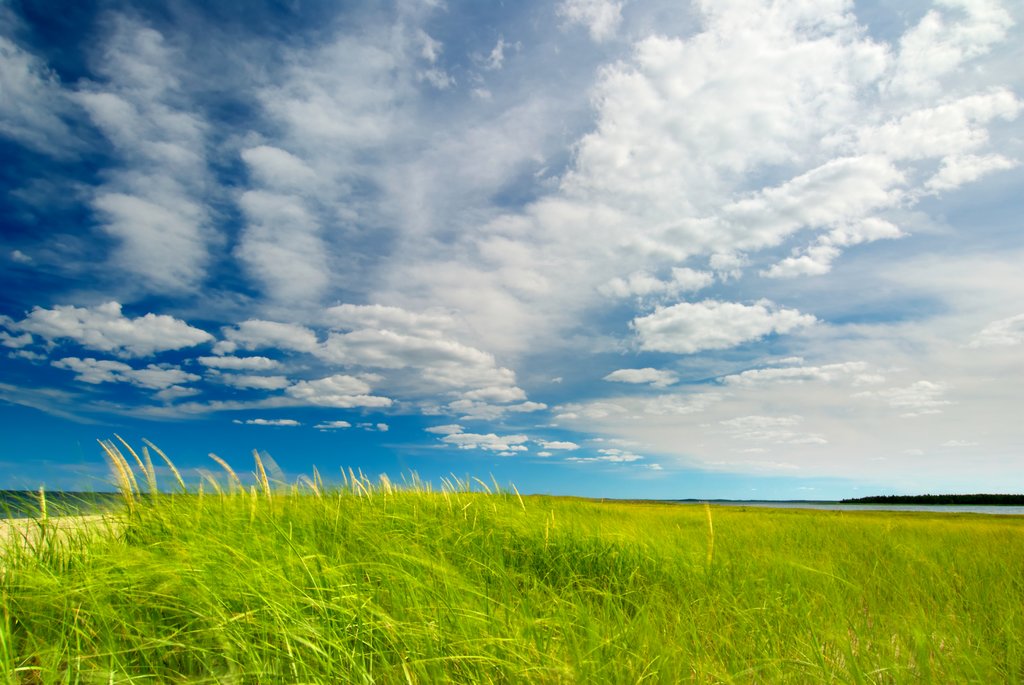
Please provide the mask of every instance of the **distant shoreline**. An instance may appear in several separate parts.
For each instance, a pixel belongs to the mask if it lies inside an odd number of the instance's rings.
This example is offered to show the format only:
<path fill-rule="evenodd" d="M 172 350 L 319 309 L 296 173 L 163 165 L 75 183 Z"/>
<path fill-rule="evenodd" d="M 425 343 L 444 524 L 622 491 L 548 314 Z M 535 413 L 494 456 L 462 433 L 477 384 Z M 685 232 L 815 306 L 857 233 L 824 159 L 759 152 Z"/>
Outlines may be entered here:
<path fill-rule="evenodd" d="M 948 504 L 955 505 L 1004 506 L 1024 506 L 1024 494 L 989 494 L 977 493 L 975 494 L 946 494 L 934 495 L 930 494 L 918 495 L 894 495 L 872 496 L 839 500 L 843 504 L 907 504 L 940 505 Z"/>

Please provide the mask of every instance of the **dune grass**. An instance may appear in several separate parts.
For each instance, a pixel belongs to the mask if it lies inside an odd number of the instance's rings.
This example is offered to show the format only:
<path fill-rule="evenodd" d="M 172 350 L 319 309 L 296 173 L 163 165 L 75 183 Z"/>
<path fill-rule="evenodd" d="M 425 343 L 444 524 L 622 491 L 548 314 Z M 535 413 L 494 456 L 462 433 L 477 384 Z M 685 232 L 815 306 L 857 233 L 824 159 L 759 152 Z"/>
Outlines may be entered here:
<path fill-rule="evenodd" d="M 218 484 L 211 478 L 200 493 L 146 494 L 153 470 L 146 455 L 132 470 L 122 456 L 123 512 L 106 515 L 98 525 L 51 531 L 52 519 L 34 521 L 39 533 L 22 544 L 4 543 L 0 558 L 0 670 L 12 682 L 273 682 L 432 683 L 437 682 L 650 683 L 1012 683 L 1024 681 L 1024 520 L 1016 517 L 750 509 L 531 497 L 453 479 L 437 492 L 414 479 L 401 486 L 353 475 L 333 489 L 314 478 L 302 487 L 274 487 L 258 462 L 255 487 L 245 488 L 231 473 Z"/>

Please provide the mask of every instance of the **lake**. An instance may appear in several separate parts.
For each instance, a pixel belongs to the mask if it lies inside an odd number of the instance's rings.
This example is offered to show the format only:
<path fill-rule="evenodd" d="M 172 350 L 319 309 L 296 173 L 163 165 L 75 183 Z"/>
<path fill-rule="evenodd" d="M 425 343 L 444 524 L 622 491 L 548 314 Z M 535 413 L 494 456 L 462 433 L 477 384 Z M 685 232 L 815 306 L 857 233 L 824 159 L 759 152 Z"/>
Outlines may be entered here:
<path fill-rule="evenodd" d="M 904 504 L 851 504 L 835 502 L 795 501 L 745 501 L 711 500 L 710 504 L 741 507 L 752 507 L 829 510 L 848 511 L 896 511 L 950 513 L 967 513 L 1001 515 L 1024 515 L 1024 506 L 962 505 L 926 505 Z M 684 503 L 699 503 L 701 500 L 688 500 Z"/>

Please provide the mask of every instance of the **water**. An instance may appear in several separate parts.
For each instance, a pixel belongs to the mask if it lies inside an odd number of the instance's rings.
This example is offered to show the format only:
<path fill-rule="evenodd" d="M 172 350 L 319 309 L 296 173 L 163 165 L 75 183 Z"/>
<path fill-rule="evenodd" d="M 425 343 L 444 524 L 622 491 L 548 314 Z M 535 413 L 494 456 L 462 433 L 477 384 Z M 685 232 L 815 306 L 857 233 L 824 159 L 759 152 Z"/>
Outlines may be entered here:
<path fill-rule="evenodd" d="M 870 504 L 852 504 L 833 502 L 799 501 L 737 501 L 717 500 L 709 503 L 732 506 L 745 507 L 850 511 L 889 511 L 984 514 L 997 515 L 1024 515 L 1024 506 L 962 505 Z"/>

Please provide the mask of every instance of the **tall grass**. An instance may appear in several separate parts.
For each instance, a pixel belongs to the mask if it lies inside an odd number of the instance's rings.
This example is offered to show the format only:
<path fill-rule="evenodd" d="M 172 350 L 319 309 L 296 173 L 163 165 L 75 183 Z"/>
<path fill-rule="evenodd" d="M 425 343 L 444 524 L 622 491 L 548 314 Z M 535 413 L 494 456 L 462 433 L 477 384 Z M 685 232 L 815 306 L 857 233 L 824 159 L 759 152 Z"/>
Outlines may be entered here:
<path fill-rule="evenodd" d="M 124 508 L 96 525 L 56 530 L 53 518 L 33 522 L 40 534 L 0 550 L 0 669 L 11 682 L 330 682 L 752 683 L 869 682 L 1014 683 L 1024 679 L 1024 520 L 1013 517 L 824 512 L 603 502 L 502 493 L 496 486 L 450 479 L 436 490 L 410 476 L 402 485 L 349 473 L 340 487 L 326 487 L 317 473 L 300 487 L 275 484 L 257 452 L 255 485 L 246 489 L 237 475 L 207 476 L 200 491 L 157 494 L 149 452 L 127 459 L 114 443 L 104 443 L 124 497 Z"/>

